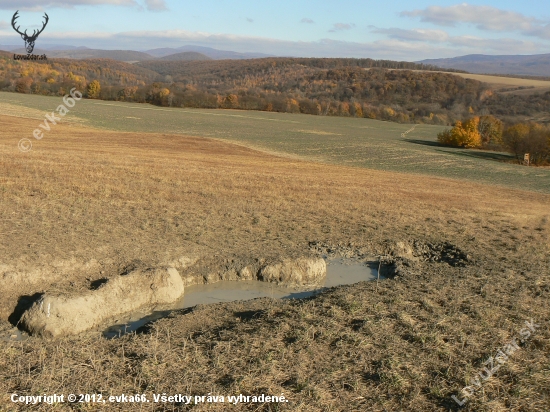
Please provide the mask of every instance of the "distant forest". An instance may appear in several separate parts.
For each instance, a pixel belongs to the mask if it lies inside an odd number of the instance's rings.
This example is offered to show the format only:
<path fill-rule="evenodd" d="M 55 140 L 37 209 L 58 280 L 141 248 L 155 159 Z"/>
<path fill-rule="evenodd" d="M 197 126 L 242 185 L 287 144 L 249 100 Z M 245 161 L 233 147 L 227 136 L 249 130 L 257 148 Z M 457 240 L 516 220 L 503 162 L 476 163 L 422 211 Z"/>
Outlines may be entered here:
<path fill-rule="evenodd" d="M 64 95 L 74 86 L 90 98 L 145 103 L 171 107 L 226 108 L 312 114 L 316 115 L 361 117 L 406 123 L 419 123 L 449 125 L 470 115 L 494 115 L 504 120 L 515 120 L 519 117 L 526 118 L 544 112 L 550 112 L 550 93 L 528 96 L 510 96 L 494 94 L 482 83 L 446 73 L 437 72 L 437 67 L 404 62 L 366 59 L 328 59 L 272 58 L 245 60 L 177 61 L 147 61 L 131 64 L 105 59 L 74 60 L 66 59 L 54 59 L 43 62 L 13 61 L 10 55 L 1 53 L 0 58 L 0 90 L 6 91 L 47 95 Z"/>

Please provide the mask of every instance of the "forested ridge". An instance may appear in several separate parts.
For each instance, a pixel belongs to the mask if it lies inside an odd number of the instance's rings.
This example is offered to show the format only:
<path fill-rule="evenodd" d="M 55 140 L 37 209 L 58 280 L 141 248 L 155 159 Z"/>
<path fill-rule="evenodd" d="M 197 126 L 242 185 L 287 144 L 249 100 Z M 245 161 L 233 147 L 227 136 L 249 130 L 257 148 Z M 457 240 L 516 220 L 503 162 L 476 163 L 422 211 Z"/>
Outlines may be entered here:
<path fill-rule="evenodd" d="M 531 116 L 543 112 L 550 112 L 550 93 L 528 96 L 509 96 L 494 94 L 482 83 L 439 71 L 437 67 L 405 62 L 365 59 L 340 59 L 270 58 L 243 60 L 169 61 L 155 60 L 132 64 L 106 59 L 73 60 L 69 59 L 53 59 L 42 62 L 14 61 L 8 53 L 0 55 L 0 90 L 45 95 L 64 95 L 74 86 L 90 98 L 145 103 L 173 107 L 226 108 L 301 113 L 316 115 L 363 117 L 407 123 L 421 123 L 449 125 L 469 115 L 496 115 L 504 120 Z"/>

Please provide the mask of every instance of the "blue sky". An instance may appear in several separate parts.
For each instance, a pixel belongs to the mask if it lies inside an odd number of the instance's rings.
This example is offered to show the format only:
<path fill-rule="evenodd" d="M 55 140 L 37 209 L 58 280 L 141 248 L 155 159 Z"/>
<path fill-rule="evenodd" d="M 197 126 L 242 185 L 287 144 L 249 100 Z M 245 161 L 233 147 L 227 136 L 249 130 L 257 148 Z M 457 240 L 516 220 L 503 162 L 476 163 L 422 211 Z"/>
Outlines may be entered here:
<path fill-rule="evenodd" d="M 138 0 L 76 0 L 72 1 L 0 0 L 0 45 L 18 45 L 22 41 L 10 26 L 11 17 L 16 10 L 20 10 L 19 22 L 22 28 L 34 29 L 40 25 L 42 13 L 46 11 L 51 19 L 46 30 L 41 34 L 37 45 L 62 44 L 95 48 L 144 50 L 163 47 L 175 47 L 191 44 L 245 52 L 261 52 L 279 55 L 314 57 L 363 57 L 417 60 L 425 58 L 446 57 L 475 53 L 494 54 L 523 54 L 550 53 L 550 6 L 544 1 L 472 1 L 465 3 L 454 1 L 397 1 L 345 0 L 325 2 L 312 0 L 240 1 L 218 0 L 208 1 Z"/>

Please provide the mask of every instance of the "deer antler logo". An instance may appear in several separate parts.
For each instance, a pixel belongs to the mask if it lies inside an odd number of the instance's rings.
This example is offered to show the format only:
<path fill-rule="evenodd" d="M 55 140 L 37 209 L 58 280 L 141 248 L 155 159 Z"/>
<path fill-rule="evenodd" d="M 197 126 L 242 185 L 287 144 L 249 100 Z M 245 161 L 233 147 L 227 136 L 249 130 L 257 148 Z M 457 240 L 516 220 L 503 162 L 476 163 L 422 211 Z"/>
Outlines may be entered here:
<path fill-rule="evenodd" d="M 32 54 L 35 46 L 35 42 L 40 34 L 41 34 L 47 25 L 49 20 L 48 14 L 44 13 L 44 20 L 42 29 L 38 30 L 34 30 L 32 35 L 30 37 L 27 33 L 26 29 L 24 33 L 19 30 L 20 26 L 16 26 L 16 21 L 19 16 L 19 11 L 15 11 L 17 12 L 13 15 L 12 22 L 12 26 L 17 33 L 21 35 L 22 38 L 25 42 L 25 47 L 28 54 Z"/>

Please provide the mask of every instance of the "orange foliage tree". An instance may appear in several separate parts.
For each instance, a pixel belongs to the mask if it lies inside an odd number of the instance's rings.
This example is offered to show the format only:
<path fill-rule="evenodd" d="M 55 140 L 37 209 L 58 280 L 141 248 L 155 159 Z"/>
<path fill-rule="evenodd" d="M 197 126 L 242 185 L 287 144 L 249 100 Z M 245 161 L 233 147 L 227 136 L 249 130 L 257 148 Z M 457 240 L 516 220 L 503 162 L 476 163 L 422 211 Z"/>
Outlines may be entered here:
<path fill-rule="evenodd" d="M 438 141 L 443 144 L 458 147 L 473 148 L 482 146 L 482 139 L 479 129 L 480 117 L 474 117 L 463 122 L 460 121 L 456 122 L 454 127 L 438 134 Z"/>

